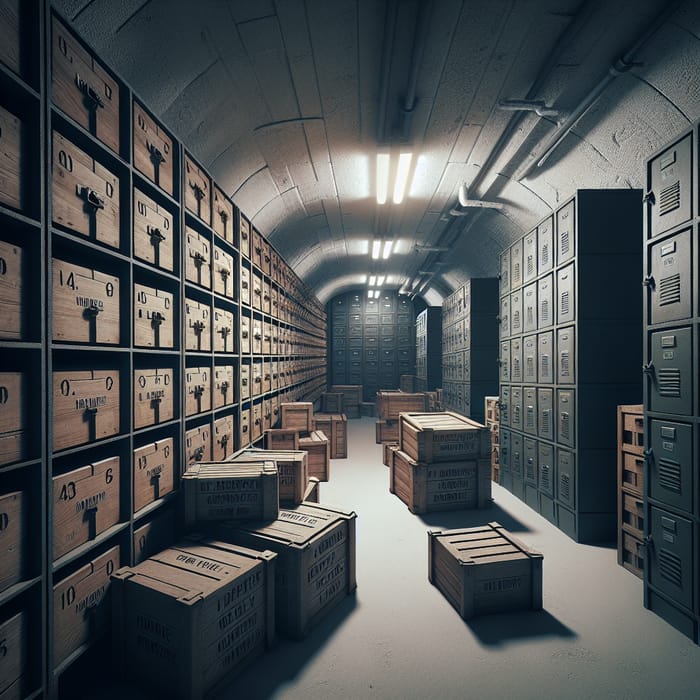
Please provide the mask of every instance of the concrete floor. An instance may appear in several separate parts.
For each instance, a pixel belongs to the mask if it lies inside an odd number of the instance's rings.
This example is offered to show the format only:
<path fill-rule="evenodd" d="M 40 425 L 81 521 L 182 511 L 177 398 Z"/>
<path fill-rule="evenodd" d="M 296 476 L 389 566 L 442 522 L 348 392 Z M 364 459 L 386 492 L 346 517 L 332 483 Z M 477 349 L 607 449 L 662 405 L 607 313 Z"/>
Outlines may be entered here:
<path fill-rule="evenodd" d="M 321 501 L 357 512 L 357 592 L 333 611 L 303 642 L 279 640 L 273 649 L 250 666 L 215 697 L 219 700 L 357 700 L 371 698 L 391 700 L 524 699 L 588 700 L 592 698 L 688 700 L 700 698 L 700 648 L 642 606 L 642 581 L 617 565 L 615 549 L 576 544 L 507 491 L 494 484 L 491 509 L 415 516 L 388 489 L 388 470 L 382 463 L 381 446 L 374 443 L 374 418 L 349 421 L 349 459 L 331 461 L 331 480 L 321 485 Z M 544 554 L 544 611 L 486 616 L 466 624 L 429 580 L 427 566 L 428 530 L 473 526 L 495 520 Z M 115 698 L 139 695 L 115 688 Z"/>

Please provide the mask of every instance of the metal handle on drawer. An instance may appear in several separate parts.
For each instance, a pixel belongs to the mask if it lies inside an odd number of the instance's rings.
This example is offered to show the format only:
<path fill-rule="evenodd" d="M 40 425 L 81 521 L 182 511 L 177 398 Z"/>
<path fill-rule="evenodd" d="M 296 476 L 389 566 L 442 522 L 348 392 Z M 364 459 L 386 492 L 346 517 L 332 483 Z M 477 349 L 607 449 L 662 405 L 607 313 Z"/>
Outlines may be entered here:
<path fill-rule="evenodd" d="M 147 142 L 147 148 L 149 152 L 151 161 L 158 166 L 165 162 L 165 158 L 161 151 L 154 145 Z"/>
<path fill-rule="evenodd" d="M 84 201 L 86 205 L 91 207 L 96 210 L 100 209 L 104 209 L 104 201 L 96 191 L 87 186 L 80 185 L 76 185 L 76 194 Z"/>
<path fill-rule="evenodd" d="M 105 105 L 97 91 L 85 80 L 78 74 L 76 72 L 75 81 L 78 88 L 83 94 L 85 106 L 93 112 L 99 108 L 104 108 Z"/>

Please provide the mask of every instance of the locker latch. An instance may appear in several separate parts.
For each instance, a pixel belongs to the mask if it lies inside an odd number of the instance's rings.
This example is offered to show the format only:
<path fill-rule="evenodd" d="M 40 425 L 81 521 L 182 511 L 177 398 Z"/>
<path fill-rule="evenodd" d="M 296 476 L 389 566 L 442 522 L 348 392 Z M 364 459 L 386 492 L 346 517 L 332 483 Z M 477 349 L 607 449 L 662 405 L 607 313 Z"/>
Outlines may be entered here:
<path fill-rule="evenodd" d="M 195 199 L 200 203 L 203 198 L 205 193 L 203 189 L 196 183 L 190 183 L 190 187 L 192 188 Z"/>
<path fill-rule="evenodd" d="M 147 147 L 149 152 L 151 161 L 153 162 L 156 167 L 165 162 L 165 158 L 160 150 L 154 144 L 147 143 Z"/>
<path fill-rule="evenodd" d="M 95 111 L 99 108 L 104 108 L 104 104 L 98 92 L 85 80 L 76 72 L 75 81 L 78 88 L 83 94 L 85 106 L 91 111 Z"/>
<path fill-rule="evenodd" d="M 653 361 L 643 365 L 642 369 L 644 374 L 650 375 L 654 373 L 655 368 L 653 362 Z"/>
<path fill-rule="evenodd" d="M 94 210 L 104 209 L 104 200 L 100 197 L 96 191 L 87 186 L 80 185 L 76 185 L 76 193 L 84 202 L 86 206 L 91 208 Z"/>
<path fill-rule="evenodd" d="M 155 227 L 147 226 L 147 234 L 150 239 L 151 245 L 158 246 L 161 241 L 165 240 L 165 236 L 161 232 L 159 228 Z"/>
<path fill-rule="evenodd" d="M 152 474 L 150 481 L 153 486 L 154 490 L 154 499 L 159 499 L 159 483 L 161 475 L 160 473 Z"/>
<path fill-rule="evenodd" d="M 654 205 L 655 203 L 655 196 L 652 190 L 647 190 L 643 196 L 643 203 L 648 203 Z"/>

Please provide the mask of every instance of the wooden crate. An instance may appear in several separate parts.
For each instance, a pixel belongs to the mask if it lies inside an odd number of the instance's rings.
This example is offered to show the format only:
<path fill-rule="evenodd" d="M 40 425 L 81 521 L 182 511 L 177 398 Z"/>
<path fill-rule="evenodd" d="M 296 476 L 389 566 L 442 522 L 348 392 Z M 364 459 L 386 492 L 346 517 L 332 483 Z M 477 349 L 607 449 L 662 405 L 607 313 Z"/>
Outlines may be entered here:
<path fill-rule="evenodd" d="M 251 425 L 251 409 L 248 407 L 241 409 L 240 418 L 239 434 L 240 434 L 239 444 L 242 446 L 246 446 L 250 444 L 252 440 Z"/>
<path fill-rule="evenodd" d="M 264 429 L 263 426 L 263 411 L 262 402 L 260 401 L 254 403 L 251 410 L 252 411 L 251 420 L 251 441 L 254 442 L 261 438 L 262 438 Z"/>
<path fill-rule="evenodd" d="M 269 393 L 272 389 L 272 376 L 271 361 L 263 361 L 263 368 L 262 387 L 264 393 Z M 267 429 L 271 428 L 272 424 L 268 424 L 264 427 Z"/>
<path fill-rule="evenodd" d="M 224 524 L 221 529 L 223 538 L 257 549 L 268 549 L 278 553 L 275 599 L 276 624 L 279 632 L 293 638 L 302 638 L 348 595 L 356 589 L 356 562 L 355 513 L 305 502 L 293 509 L 282 509 L 274 522 L 232 525 Z"/>
<path fill-rule="evenodd" d="M 295 430 L 291 429 L 272 428 L 266 432 L 266 445 L 268 450 L 299 450 L 299 432 Z"/>
<path fill-rule="evenodd" d="M 334 393 L 343 393 L 343 412 L 349 419 L 360 418 L 360 404 L 362 400 L 363 393 L 363 389 L 362 385 L 332 385 L 330 391 Z"/>
<path fill-rule="evenodd" d="M 157 289 L 134 282 L 134 346 L 141 347 L 164 348 L 174 348 L 174 312 L 173 293 Z"/>
<path fill-rule="evenodd" d="M 0 0 L 0 61 L 16 74 L 20 75 L 21 67 L 21 51 L 22 43 L 21 38 L 20 5 L 21 0 Z M 0 693 L 5 689 L 0 688 Z"/>
<path fill-rule="evenodd" d="M 258 230 L 252 227 L 251 250 L 251 257 L 252 261 L 258 268 L 262 269 L 262 246 L 263 240 L 261 235 Z"/>
<path fill-rule="evenodd" d="M 330 477 L 330 446 L 328 438 L 321 431 L 312 431 L 308 437 L 300 437 L 298 444 L 300 450 L 305 450 L 308 454 L 308 464 L 309 476 L 318 478 L 321 481 L 328 481 Z"/>
<path fill-rule="evenodd" d="M 185 371 L 186 401 L 186 416 L 211 411 L 211 372 L 210 367 L 188 367 Z"/>
<path fill-rule="evenodd" d="M 392 463 L 393 459 L 393 452 L 399 448 L 398 442 L 388 442 L 383 444 L 383 464 L 388 467 L 390 467 Z"/>
<path fill-rule="evenodd" d="M 53 450 L 57 451 L 88 442 L 92 442 L 120 433 L 120 382 L 119 371 L 115 369 L 107 370 L 61 370 L 53 372 Z"/>
<path fill-rule="evenodd" d="M 25 563 L 28 559 L 30 547 L 26 533 L 26 526 L 28 511 L 27 500 L 23 491 L 0 493 L 0 593 L 15 584 L 23 580 L 25 573 Z"/>
<path fill-rule="evenodd" d="M 380 418 L 386 420 L 397 421 L 400 413 L 405 412 L 425 412 L 427 409 L 427 399 L 425 394 L 421 392 L 415 393 L 407 393 L 396 391 L 378 391 L 376 401 L 377 409 L 377 413 Z"/>
<path fill-rule="evenodd" d="M 213 425 L 213 454 L 212 459 L 215 461 L 222 461 L 228 459 L 234 450 L 234 418 L 232 414 L 231 415 L 223 416 L 214 420 Z"/>
<path fill-rule="evenodd" d="M 90 52 L 84 48 L 63 23 L 54 16 L 52 20 L 52 97 L 55 104 L 70 117 L 116 153 L 119 153 L 120 137 L 119 123 L 120 101 L 120 88 L 116 81 Z"/>
<path fill-rule="evenodd" d="M 285 403 L 281 403 L 281 427 L 284 429 L 290 429 L 308 433 L 314 430 L 313 425 L 313 402 L 297 402 Z"/>
<path fill-rule="evenodd" d="M 206 424 L 189 429 L 185 433 L 186 464 L 188 466 L 197 462 L 208 462 L 211 458 L 211 426 Z"/>
<path fill-rule="evenodd" d="M 262 312 L 269 315 L 271 312 L 271 287 L 269 282 L 265 279 L 263 280 L 262 295 Z"/>
<path fill-rule="evenodd" d="M 173 544 L 177 530 L 177 526 L 174 509 L 159 509 L 154 517 L 144 524 L 134 529 L 133 543 L 134 559 L 134 566 Z"/>
<path fill-rule="evenodd" d="M 142 446 L 134 449 L 133 456 L 133 489 L 134 495 L 133 512 L 135 513 L 146 506 L 174 491 L 175 476 L 174 467 L 174 442 L 172 436 Z"/>
<path fill-rule="evenodd" d="M 66 227 L 77 233 L 117 249 L 120 244 L 120 235 L 119 180 L 116 175 L 54 130 L 53 137 L 52 196 L 52 218 L 55 223 Z"/>
<path fill-rule="evenodd" d="M 644 490 L 644 457 L 636 454 L 630 453 L 625 451 L 621 453 L 621 487 L 625 492 L 642 497 Z"/>
<path fill-rule="evenodd" d="M 347 458 L 347 417 L 341 413 L 316 413 L 313 418 L 314 422 L 314 430 L 323 432 L 329 438 L 330 446 L 330 459 Z"/>
<path fill-rule="evenodd" d="M 185 303 L 185 349 L 190 351 L 207 352 L 211 352 L 211 307 L 205 303 L 186 298 Z"/>
<path fill-rule="evenodd" d="M 250 259 L 250 257 L 251 226 L 249 221 L 241 211 L 237 209 L 238 217 L 239 238 L 238 242 L 240 251 L 243 256 Z"/>
<path fill-rule="evenodd" d="M 120 675 L 144 684 L 158 694 L 182 700 L 200 700 L 259 656 L 273 643 L 275 631 L 274 624 L 275 554 L 269 551 L 259 552 L 215 540 L 192 537 L 154 555 L 136 566 L 122 568 L 113 577 L 113 647 L 116 658 L 116 668 Z"/>
<path fill-rule="evenodd" d="M 491 477 L 492 481 L 496 483 L 500 483 L 500 445 L 492 443 L 491 454 Z"/>
<path fill-rule="evenodd" d="M 642 497 L 624 492 L 621 495 L 622 520 L 621 525 L 623 531 L 629 533 L 639 540 L 643 540 L 644 536 L 644 503 Z"/>
<path fill-rule="evenodd" d="M 251 394 L 251 383 L 250 379 L 251 371 L 251 364 L 245 363 L 240 365 L 241 383 L 241 399 L 245 400 L 250 398 Z"/>
<path fill-rule="evenodd" d="M 375 417 L 376 413 L 376 408 L 374 402 L 360 402 L 359 406 L 360 416 L 371 417 Z"/>
<path fill-rule="evenodd" d="M 94 539 L 100 534 L 117 523 L 120 515 L 120 457 L 114 456 L 78 468 L 61 475 L 54 476 L 52 481 L 53 509 L 53 559 L 56 560 L 80 545 Z"/>
<path fill-rule="evenodd" d="M 234 227 L 233 204 L 218 186 L 214 183 L 213 208 L 213 227 L 216 234 L 231 244 L 235 245 L 234 236 Z"/>
<path fill-rule="evenodd" d="M 186 228 L 185 245 L 186 249 L 185 254 L 185 276 L 186 280 L 209 289 L 211 288 L 211 244 L 207 237 L 188 226 Z"/>
<path fill-rule="evenodd" d="M 485 410 L 484 414 L 487 425 L 490 423 L 499 423 L 500 419 L 500 411 L 499 406 L 500 400 L 498 396 L 484 396 L 484 403 Z"/>
<path fill-rule="evenodd" d="M 450 412 L 439 413 L 402 413 L 398 422 L 399 428 L 399 442 L 401 449 L 417 462 L 429 463 L 443 461 L 454 461 L 462 459 L 488 458 L 490 454 L 490 430 L 483 425 L 459 414 Z"/>
<path fill-rule="evenodd" d="M 172 272 L 174 268 L 174 226 L 172 213 L 167 209 L 153 200 L 136 187 L 134 187 L 133 232 L 133 256 L 156 267 Z"/>
<path fill-rule="evenodd" d="M 321 395 L 321 407 L 323 413 L 343 413 L 343 394 L 338 392 L 323 392 Z"/>
<path fill-rule="evenodd" d="M 23 207 L 24 201 L 22 188 L 25 166 L 22 155 L 22 134 L 23 126 L 19 118 L 0 106 L 0 203 L 19 210 Z"/>
<path fill-rule="evenodd" d="M 133 166 L 147 178 L 170 195 L 174 195 L 173 182 L 175 169 L 174 164 L 174 152 L 172 139 L 158 123 L 135 99 L 133 105 Z"/>
<path fill-rule="evenodd" d="M 242 304 L 250 305 L 251 297 L 251 270 L 243 265 L 240 272 L 240 299 Z"/>
<path fill-rule="evenodd" d="M 398 443 L 399 439 L 399 425 L 397 421 L 379 420 L 375 423 L 376 439 L 376 444 L 382 444 L 388 442 L 394 442 Z"/>
<path fill-rule="evenodd" d="M 263 392 L 262 380 L 263 380 L 262 374 L 263 374 L 262 362 L 254 362 L 252 366 L 252 392 L 253 396 L 260 396 Z"/>
<path fill-rule="evenodd" d="M 219 294 L 228 298 L 234 298 L 234 287 L 235 283 L 234 264 L 234 257 L 228 253 L 217 245 L 214 248 L 213 284 L 214 292 Z"/>
<path fill-rule="evenodd" d="M 621 552 L 619 560 L 619 564 L 640 578 L 644 578 L 644 563 L 646 547 L 642 539 L 637 538 L 625 531 L 621 531 Z"/>
<path fill-rule="evenodd" d="M 252 353 L 255 355 L 262 355 L 262 321 L 256 318 L 254 318 L 252 322 L 253 327 L 252 334 Z"/>
<path fill-rule="evenodd" d="M 91 268 L 87 268 L 54 258 L 52 262 L 53 279 L 52 286 L 52 322 L 53 340 L 95 344 L 120 344 L 119 278 Z"/>
<path fill-rule="evenodd" d="M 214 352 L 229 353 L 235 352 L 235 333 L 235 321 L 234 312 L 214 307 Z"/>
<path fill-rule="evenodd" d="M 644 432 L 643 409 L 643 405 L 621 405 L 617 407 L 618 415 L 618 449 L 627 451 L 634 454 L 643 455 L 644 445 Z"/>
<path fill-rule="evenodd" d="M 453 462 L 442 462 L 429 464 L 417 462 L 404 452 L 399 449 L 394 451 L 390 465 L 389 490 L 405 503 L 412 513 L 419 514 L 437 511 L 452 510 L 478 509 L 487 507 L 491 500 L 491 471 L 489 458 L 463 459 Z"/>
<path fill-rule="evenodd" d="M 216 365 L 214 369 L 214 409 L 222 408 L 228 405 L 232 405 L 236 400 L 234 374 L 234 367 L 231 365 Z"/>
<path fill-rule="evenodd" d="M 112 620 L 110 598 L 110 576 L 118 570 L 120 565 L 120 546 L 114 546 L 56 584 L 53 588 L 54 629 L 53 642 L 53 659 L 55 667 L 61 664 L 74 651 L 84 644 L 95 640 L 107 631 Z"/>
<path fill-rule="evenodd" d="M 25 419 L 24 412 L 26 401 L 26 378 L 24 372 L 0 372 L 0 435 L 12 434 L 25 431 Z"/>
<path fill-rule="evenodd" d="M 271 248 L 269 243 L 261 235 L 261 243 L 262 247 L 261 256 L 261 263 L 260 267 L 265 274 L 269 276 L 271 273 Z"/>
<path fill-rule="evenodd" d="M 263 283 L 261 274 L 253 269 L 252 276 L 252 283 L 251 290 L 252 292 L 251 301 L 252 308 L 262 311 L 262 305 Z"/>
<path fill-rule="evenodd" d="M 272 400 L 269 398 L 263 400 L 263 432 L 271 429 L 272 423 Z"/>
<path fill-rule="evenodd" d="M 3 652 L 0 658 L 0 698 L 10 700 L 20 699 L 26 696 L 25 686 L 30 682 L 28 677 L 29 655 L 29 621 L 25 612 L 21 611 L 8 618 L 0 621 L 0 638 Z M 35 679 L 31 679 L 31 684 L 35 684 Z"/>
<path fill-rule="evenodd" d="M 251 351 L 251 333 L 250 329 L 251 321 L 250 317 L 245 315 L 240 315 L 241 354 L 245 355 L 249 355 Z"/>
<path fill-rule="evenodd" d="M 205 223 L 209 227 L 211 224 L 211 180 L 204 170 L 199 167 L 191 158 L 188 154 L 185 154 L 185 188 L 184 199 L 186 208 Z"/>
<path fill-rule="evenodd" d="M 215 521 L 256 519 L 271 520 L 277 518 L 279 506 L 278 472 L 274 462 L 267 460 L 260 460 L 256 462 L 201 462 L 190 466 L 183 475 L 181 480 L 184 497 L 184 509 L 186 526 Z"/>
<path fill-rule="evenodd" d="M 137 429 L 169 421 L 174 418 L 174 393 L 173 368 L 143 368 L 134 370 L 134 429 Z"/>
<path fill-rule="evenodd" d="M 0 315 L 0 338 L 4 340 L 24 340 L 24 326 L 26 314 L 26 309 L 23 302 L 23 265 L 24 253 L 22 247 L 0 240 L 0 307 L 3 311 Z"/>
<path fill-rule="evenodd" d="M 468 620 L 480 615 L 521 610 L 542 610 L 542 573 L 543 555 L 518 540 L 495 521 L 478 527 L 455 530 L 429 532 L 429 581 L 438 588 L 463 619 Z"/>

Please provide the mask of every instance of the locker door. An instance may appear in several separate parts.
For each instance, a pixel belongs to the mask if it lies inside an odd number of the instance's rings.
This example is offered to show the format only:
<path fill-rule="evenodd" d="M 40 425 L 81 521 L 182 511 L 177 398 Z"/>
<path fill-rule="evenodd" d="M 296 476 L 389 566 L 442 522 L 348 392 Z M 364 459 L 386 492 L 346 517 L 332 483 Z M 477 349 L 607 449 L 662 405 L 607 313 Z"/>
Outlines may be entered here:
<path fill-rule="evenodd" d="M 575 416 L 575 394 L 574 390 L 563 390 L 557 390 L 557 441 L 561 444 L 571 447 L 575 447 L 576 414 Z"/>
<path fill-rule="evenodd" d="M 691 327 L 652 332 L 650 336 L 650 352 L 651 362 L 645 369 L 649 382 L 649 410 L 686 415 L 691 415 L 693 411 L 693 395 L 692 348 Z"/>
<path fill-rule="evenodd" d="M 506 340 L 501 342 L 500 347 L 500 382 L 510 382 L 510 352 L 511 342 Z"/>
<path fill-rule="evenodd" d="M 524 268 L 523 281 L 526 283 L 535 279 L 537 275 L 537 228 L 525 235 L 523 242 L 523 262 Z"/>
<path fill-rule="evenodd" d="M 538 320 L 537 313 L 538 309 L 537 302 L 537 283 L 532 283 L 523 289 L 523 332 L 531 332 L 538 330 Z"/>
<path fill-rule="evenodd" d="M 688 134 L 649 162 L 647 177 L 652 187 L 645 197 L 646 202 L 650 236 L 653 237 L 682 223 L 692 217 L 692 135 Z"/>
<path fill-rule="evenodd" d="M 501 303 L 499 335 L 500 338 L 507 338 L 511 336 L 510 323 L 510 295 L 507 295 L 501 299 Z"/>
<path fill-rule="evenodd" d="M 527 383 L 533 383 L 537 382 L 537 335 L 526 336 L 523 340 L 523 381 Z"/>
<path fill-rule="evenodd" d="M 554 321 L 553 294 L 553 276 L 550 274 L 538 281 L 537 301 L 538 299 L 538 311 L 537 315 L 538 321 L 538 328 L 542 329 L 553 325 Z"/>
<path fill-rule="evenodd" d="M 522 289 L 511 293 L 510 305 L 511 325 L 511 335 L 517 335 L 521 333 L 523 329 L 522 314 L 523 310 L 522 295 Z"/>
<path fill-rule="evenodd" d="M 574 265 L 572 264 L 564 268 L 559 270 L 557 274 L 557 323 L 562 324 L 571 322 L 575 320 L 575 278 Z"/>
<path fill-rule="evenodd" d="M 553 476 L 554 450 L 553 446 L 547 443 L 540 442 L 538 446 L 539 491 L 553 498 L 554 495 L 552 474 Z"/>
<path fill-rule="evenodd" d="M 522 338 L 515 338 L 511 340 L 511 353 L 510 357 L 511 363 L 511 381 L 515 383 L 519 383 L 523 381 L 523 367 L 522 344 Z"/>
<path fill-rule="evenodd" d="M 575 383 L 576 375 L 575 337 L 575 327 L 572 326 L 557 330 L 557 371 L 558 383 L 563 384 L 571 384 Z"/>
<path fill-rule="evenodd" d="M 553 269 L 553 217 L 550 216 L 539 225 L 537 230 L 538 246 L 538 275 Z"/>
<path fill-rule="evenodd" d="M 523 264 L 522 245 L 522 238 L 513 244 L 510 249 L 510 261 L 511 265 L 510 288 L 514 290 L 521 286 L 523 281 L 523 272 L 522 268 Z"/>
<path fill-rule="evenodd" d="M 553 359 L 553 331 L 548 331 L 537 336 L 538 340 L 537 357 L 538 372 L 539 382 L 547 384 L 553 383 L 554 366 Z"/>
<path fill-rule="evenodd" d="M 522 387 L 511 387 L 511 391 L 510 408 L 511 408 L 510 423 L 511 427 L 516 430 L 523 430 L 522 403 Z"/>
<path fill-rule="evenodd" d="M 523 444 L 524 466 L 524 481 L 532 486 L 537 487 L 538 473 L 538 444 L 536 440 L 529 438 L 525 438 Z"/>
<path fill-rule="evenodd" d="M 648 297 L 648 307 L 650 314 L 650 323 L 654 324 L 688 318 L 692 315 L 692 278 L 691 273 L 692 257 L 691 230 L 686 230 L 668 239 L 650 246 L 649 253 L 650 258 L 649 263 L 650 275 L 645 281 Z"/>
<path fill-rule="evenodd" d="M 510 472 L 511 462 L 511 434 L 510 430 L 502 430 L 500 434 L 500 465 L 501 471 Z"/>
<path fill-rule="evenodd" d="M 537 391 L 538 419 L 538 436 L 545 439 L 554 440 L 553 409 L 553 389 L 539 387 Z"/>
<path fill-rule="evenodd" d="M 500 422 L 501 426 L 510 426 L 510 386 L 501 386 L 500 391 L 500 403 L 499 407 L 500 413 Z"/>
<path fill-rule="evenodd" d="M 513 432 L 511 435 L 511 448 L 510 467 L 512 475 L 518 478 L 522 478 L 523 460 L 523 436 L 517 432 Z"/>
<path fill-rule="evenodd" d="M 525 387 L 523 392 L 524 431 L 529 434 L 535 436 L 537 435 L 537 392 L 535 387 Z"/>
<path fill-rule="evenodd" d="M 559 209 L 556 214 L 557 228 L 556 233 L 557 255 L 557 264 L 560 264 L 572 258 L 575 253 L 575 201 L 573 200 Z"/>
<path fill-rule="evenodd" d="M 510 248 L 500 254 L 500 273 L 499 277 L 500 287 L 500 295 L 508 294 L 510 291 Z"/>
<path fill-rule="evenodd" d="M 693 461 L 692 426 L 685 424 L 657 419 L 652 419 L 650 425 L 650 437 L 648 442 L 647 463 L 647 471 L 649 482 L 649 496 L 670 506 L 689 512 L 695 511 L 694 494 L 698 487 L 698 474 Z"/>
<path fill-rule="evenodd" d="M 575 455 L 567 450 L 558 449 L 556 470 L 557 474 L 556 485 L 556 497 L 559 502 L 573 509 L 576 509 L 576 480 Z"/>
<path fill-rule="evenodd" d="M 649 531 L 652 541 L 647 549 L 648 583 L 687 608 L 693 609 L 694 578 L 693 573 L 693 553 L 694 549 L 693 526 L 691 521 L 651 505 Z"/>

